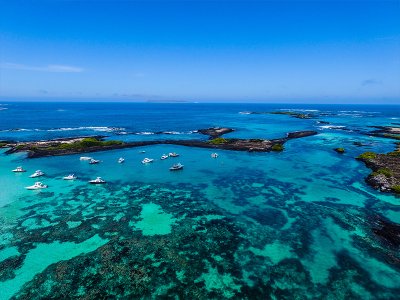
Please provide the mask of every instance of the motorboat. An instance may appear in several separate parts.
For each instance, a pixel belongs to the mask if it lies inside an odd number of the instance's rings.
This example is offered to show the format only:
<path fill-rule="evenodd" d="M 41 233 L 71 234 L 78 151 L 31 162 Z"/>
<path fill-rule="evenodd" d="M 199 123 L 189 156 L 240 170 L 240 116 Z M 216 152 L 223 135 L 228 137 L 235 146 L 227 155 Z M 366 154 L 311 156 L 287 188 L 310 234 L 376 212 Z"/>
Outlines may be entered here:
<path fill-rule="evenodd" d="M 26 170 L 25 170 L 20 166 L 19 166 L 15 169 L 11 171 L 13 172 L 17 172 L 15 173 L 22 172 L 26 172 Z"/>
<path fill-rule="evenodd" d="M 146 158 L 145 157 L 142 161 L 143 165 L 144 164 L 150 163 L 154 161 L 154 159 Z"/>
<path fill-rule="evenodd" d="M 213 158 L 217 158 L 218 156 L 218 154 L 216 153 L 212 153 L 211 156 Z"/>
<path fill-rule="evenodd" d="M 147 151 L 141 150 L 143 151 L 139 151 L 139 153 L 145 153 Z"/>
<path fill-rule="evenodd" d="M 182 170 L 184 166 L 180 163 L 176 163 L 178 164 L 175 164 L 171 167 L 169 168 L 171 172 L 172 171 Z"/>
<path fill-rule="evenodd" d="M 81 159 L 79 160 L 84 161 L 88 161 L 92 159 L 92 157 L 83 156 L 79 158 Z"/>
<path fill-rule="evenodd" d="M 100 160 L 90 159 L 89 164 L 96 164 L 100 163 Z"/>
<path fill-rule="evenodd" d="M 122 163 L 126 160 L 125 159 L 121 157 L 118 159 L 118 163 Z"/>
<path fill-rule="evenodd" d="M 40 170 L 36 170 L 33 174 L 28 177 L 33 178 L 39 177 L 44 175 L 44 173 Z"/>
<path fill-rule="evenodd" d="M 180 155 L 174 152 L 171 153 L 169 153 L 169 157 L 177 157 Z"/>
<path fill-rule="evenodd" d="M 168 155 L 164 154 L 161 156 L 161 160 L 164 160 L 168 158 Z"/>
<path fill-rule="evenodd" d="M 89 183 L 94 184 L 104 184 L 107 182 L 100 177 L 95 178 L 97 179 L 91 180 L 90 179 Z"/>
<path fill-rule="evenodd" d="M 65 180 L 73 180 L 77 179 L 77 176 L 73 175 L 75 174 L 71 174 L 62 178 Z"/>
<path fill-rule="evenodd" d="M 42 184 L 44 183 L 39 182 L 35 182 L 35 184 L 31 186 L 26 187 L 26 189 L 31 190 L 43 189 L 48 187 L 49 186 Z"/>

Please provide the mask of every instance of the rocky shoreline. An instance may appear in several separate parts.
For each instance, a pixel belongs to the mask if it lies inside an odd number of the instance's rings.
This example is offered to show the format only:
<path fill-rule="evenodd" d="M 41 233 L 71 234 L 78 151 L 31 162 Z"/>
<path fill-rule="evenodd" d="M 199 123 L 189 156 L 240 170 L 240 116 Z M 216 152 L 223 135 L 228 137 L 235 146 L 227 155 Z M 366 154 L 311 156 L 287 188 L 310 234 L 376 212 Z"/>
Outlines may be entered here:
<path fill-rule="evenodd" d="M 249 115 L 253 114 L 257 115 L 264 114 L 286 115 L 292 117 L 300 119 L 312 119 L 316 117 L 314 114 L 308 113 L 299 112 L 289 111 L 280 111 L 264 112 L 246 111 L 244 112 L 239 112 L 242 114 L 249 114 Z"/>
<path fill-rule="evenodd" d="M 372 126 L 370 127 L 375 128 L 375 130 L 371 132 L 369 132 L 369 136 L 370 135 L 378 137 L 387 138 L 391 139 L 400 140 L 400 127 L 396 126 Z"/>
<path fill-rule="evenodd" d="M 4 153 L 9 154 L 20 152 L 28 152 L 28 158 L 34 158 L 50 156 L 55 156 L 75 154 L 92 152 L 122 149 L 161 144 L 165 144 L 204 148 L 240 151 L 259 152 L 282 151 L 284 143 L 290 139 L 308 137 L 318 133 L 315 131 L 301 131 L 288 133 L 286 137 L 278 139 L 266 140 L 268 139 L 250 139 L 222 138 L 221 136 L 234 130 L 230 128 L 213 127 L 215 128 L 200 129 L 198 132 L 209 136 L 209 140 L 205 141 L 201 140 L 160 140 L 132 142 L 112 141 L 105 141 L 104 136 L 69 138 L 45 141 L 29 142 L 16 143 L 14 142 L 5 142 L 0 146 L 10 148 Z"/>
<path fill-rule="evenodd" d="M 357 157 L 357 159 L 364 162 L 366 166 L 373 170 L 373 172 L 367 176 L 366 181 L 370 186 L 383 192 L 391 192 L 400 195 L 400 145 L 398 145 L 396 150 L 392 152 L 385 154 L 380 154 L 372 152 L 366 152 Z"/>

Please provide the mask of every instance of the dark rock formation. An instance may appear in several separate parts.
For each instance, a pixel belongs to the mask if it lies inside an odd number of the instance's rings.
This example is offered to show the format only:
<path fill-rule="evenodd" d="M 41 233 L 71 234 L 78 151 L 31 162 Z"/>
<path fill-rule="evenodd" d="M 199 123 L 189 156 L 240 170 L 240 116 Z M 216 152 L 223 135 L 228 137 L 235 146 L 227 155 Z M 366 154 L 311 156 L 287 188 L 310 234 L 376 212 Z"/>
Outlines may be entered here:
<path fill-rule="evenodd" d="M 374 171 L 371 174 L 367 176 L 366 181 L 369 185 L 384 192 L 393 192 L 400 195 L 400 145 L 397 150 L 386 154 L 379 154 L 372 152 L 366 152 L 360 155 L 357 159 L 362 161 L 370 168 Z"/>
<path fill-rule="evenodd" d="M 371 136 L 394 139 L 396 140 L 400 140 L 400 127 L 392 126 L 371 126 L 371 127 L 376 129 L 376 130 L 365 133 Z"/>
<path fill-rule="evenodd" d="M 339 148 L 341 147 L 333 149 L 335 151 L 340 154 L 341 154 L 345 153 L 345 149 L 343 148 Z"/>
<path fill-rule="evenodd" d="M 295 131 L 297 132 L 292 132 L 287 134 L 287 138 L 290 139 L 297 138 L 301 138 L 310 136 L 318 134 L 318 132 L 316 131 Z"/>
<path fill-rule="evenodd" d="M 233 132 L 234 130 L 234 129 L 222 127 L 214 127 L 210 128 L 204 129 L 199 129 L 198 132 L 205 135 L 209 135 L 210 137 L 210 139 L 218 138 L 227 133 Z"/>
<path fill-rule="evenodd" d="M 304 119 L 309 119 L 317 117 L 314 114 L 298 112 L 288 111 L 276 111 L 274 112 L 270 112 L 270 114 L 287 115 L 295 118 Z"/>
<path fill-rule="evenodd" d="M 265 139 L 239 139 L 233 138 L 229 139 L 221 138 L 220 136 L 234 130 L 229 128 L 216 128 L 200 129 L 199 132 L 209 135 L 212 139 L 207 141 L 199 140 L 157 140 L 132 142 L 110 141 L 103 141 L 102 137 L 94 138 L 92 137 L 89 145 L 80 146 L 86 138 L 70 138 L 46 141 L 34 142 L 30 142 L 11 144 L 12 148 L 5 152 L 8 154 L 24 151 L 28 152 L 28 158 L 33 158 L 49 156 L 54 156 L 74 154 L 120 149 L 137 147 L 160 144 L 167 144 L 194 147 L 230 150 L 256 152 L 262 152 L 277 151 L 278 146 L 283 151 L 283 144 L 290 139 L 306 137 L 317 134 L 317 131 L 301 131 L 288 133 L 286 138 L 269 140 Z M 68 143 L 72 144 L 77 143 L 80 147 L 68 147 Z"/>

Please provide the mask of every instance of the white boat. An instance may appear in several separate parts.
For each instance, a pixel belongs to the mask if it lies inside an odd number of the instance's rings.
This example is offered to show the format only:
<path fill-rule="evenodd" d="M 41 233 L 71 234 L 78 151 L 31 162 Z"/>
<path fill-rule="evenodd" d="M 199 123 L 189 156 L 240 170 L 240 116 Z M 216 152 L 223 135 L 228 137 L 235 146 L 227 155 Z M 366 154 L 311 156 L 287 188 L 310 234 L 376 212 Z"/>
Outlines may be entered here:
<path fill-rule="evenodd" d="M 89 183 L 94 184 L 103 184 L 107 182 L 100 177 L 95 178 L 97 179 L 91 180 L 90 179 Z"/>
<path fill-rule="evenodd" d="M 84 156 L 79 158 L 81 159 L 79 160 L 84 161 L 88 161 L 92 159 L 92 157 L 88 157 Z"/>
<path fill-rule="evenodd" d="M 139 153 L 145 153 L 147 151 L 141 150 L 143 151 L 139 151 Z"/>
<path fill-rule="evenodd" d="M 174 152 L 171 153 L 169 153 L 169 157 L 177 157 L 180 155 Z"/>
<path fill-rule="evenodd" d="M 11 171 L 14 172 L 18 172 L 16 173 L 21 172 L 26 172 L 26 170 L 25 170 L 20 166 L 19 166 L 15 169 Z"/>
<path fill-rule="evenodd" d="M 73 175 L 75 174 L 71 174 L 62 178 L 65 180 L 73 180 L 77 179 L 77 176 Z"/>
<path fill-rule="evenodd" d="M 33 174 L 28 177 L 33 178 L 39 177 L 44 175 L 44 173 L 40 170 L 36 170 Z"/>
<path fill-rule="evenodd" d="M 121 157 L 121 158 L 118 159 L 118 163 L 122 163 L 126 160 L 125 159 Z"/>
<path fill-rule="evenodd" d="M 213 158 L 217 158 L 218 156 L 218 154 L 216 153 L 212 153 L 211 156 Z"/>
<path fill-rule="evenodd" d="M 154 159 L 146 158 L 145 157 L 142 161 L 143 165 L 144 164 L 150 163 L 154 161 Z"/>
<path fill-rule="evenodd" d="M 169 156 L 165 154 L 164 153 L 161 157 L 161 160 L 164 160 L 168 158 Z"/>
<path fill-rule="evenodd" d="M 90 159 L 89 164 L 96 164 L 100 163 L 100 160 Z"/>
<path fill-rule="evenodd" d="M 31 190 L 43 189 L 48 187 L 49 186 L 42 184 L 44 183 L 39 182 L 35 182 L 35 184 L 31 186 L 26 187 L 26 189 Z"/>
<path fill-rule="evenodd" d="M 169 168 L 171 172 L 172 171 L 182 170 L 184 166 L 180 163 L 176 164 L 173 165 L 173 166 Z"/>

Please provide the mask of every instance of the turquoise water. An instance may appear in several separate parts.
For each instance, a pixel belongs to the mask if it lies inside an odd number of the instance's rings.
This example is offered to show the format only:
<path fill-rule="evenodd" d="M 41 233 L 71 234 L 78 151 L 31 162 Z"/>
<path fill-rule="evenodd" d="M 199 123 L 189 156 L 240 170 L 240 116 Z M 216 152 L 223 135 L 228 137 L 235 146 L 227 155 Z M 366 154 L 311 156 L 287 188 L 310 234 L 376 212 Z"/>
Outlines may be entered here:
<path fill-rule="evenodd" d="M 131 104 L 96 106 L 92 104 L 10 104 L 0 112 L 0 139 L 28 140 L 91 134 L 105 134 L 112 138 L 131 140 L 167 138 L 207 138 L 192 131 L 209 126 L 229 126 L 237 129 L 227 137 L 280 138 L 290 131 L 314 129 L 319 135 L 288 141 L 282 153 L 257 153 L 218 151 L 219 157 L 212 160 L 210 150 L 177 146 L 162 145 L 88 154 L 103 162 L 95 166 L 79 160 L 80 155 L 33 159 L 27 159 L 24 154 L 0 155 L 0 253 L 0 299 L 35 299 L 49 297 L 85 298 L 120 297 L 155 298 L 165 296 L 189 299 L 225 298 L 230 299 L 317 299 L 397 299 L 400 292 L 400 277 L 399 250 L 374 234 L 373 216 L 379 215 L 395 223 L 400 223 L 400 198 L 373 190 L 365 184 L 364 178 L 370 171 L 354 158 L 360 153 L 370 150 L 381 152 L 391 151 L 395 146 L 393 140 L 371 137 L 365 134 L 374 125 L 392 125 L 400 120 L 399 110 L 384 106 L 346 107 L 320 106 L 298 106 L 293 109 L 318 109 L 316 119 L 303 120 L 280 115 L 244 115 L 241 111 L 268 111 L 294 108 L 286 105 L 257 105 Z M 29 191 L 23 188 L 34 183 L 28 176 L 39 168 L 47 174 L 39 180 L 50 187 L 41 191 Z M 29 120 L 10 121 L 12 114 L 23 116 L 31 110 L 41 111 Z M 109 183 L 101 186 L 91 186 L 86 181 L 102 176 Z M 186 165 L 183 171 L 171 172 L 167 169 L 176 161 Z M 160 160 L 161 154 L 177 151 L 181 157 Z M 60 178 L 74 172 L 79 179 L 70 183 Z M 20 164 L 27 170 L 26 174 L 15 174 L 10 171 Z M 175 134 L 132 134 L 159 131 L 175 131 Z M 331 149 L 343 146 L 347 152 L 341 156 Z M 155 158 L 152 164 L 144 165 L 140 162 L 144 157 Z M 121 156 L 126 159 L 124 165 L 116 162 Z M 354 146 L 353 141 L 362 142 L 365 146 Z M 331 122 L 326 128 L 319 120 Z M 57 119 L 55 113 L 66 114 Z"/>

